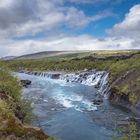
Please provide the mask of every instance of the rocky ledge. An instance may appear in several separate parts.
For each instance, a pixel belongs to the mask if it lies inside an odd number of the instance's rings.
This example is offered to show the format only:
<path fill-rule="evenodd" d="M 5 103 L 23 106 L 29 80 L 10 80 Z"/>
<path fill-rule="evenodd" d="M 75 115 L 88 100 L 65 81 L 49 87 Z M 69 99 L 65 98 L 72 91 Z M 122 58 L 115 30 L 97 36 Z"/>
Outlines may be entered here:
<path fill-rule="evenodd" d="M 136 103 L 136 104 L 131 102 L 129 98 L 129 95 L 122 93 L 120 93 L 120 91 L 114 87 L 113 87 L 110 92 L 112 93 L 110 94 L 109 99 L 112 104 L 118 105 L 132 111 L 135 115 L 140 116 L 140 102 Z"/>
<path fill-rule="evenodd" d="M 110 92 L 110 96 L 109 98 L 112 103 L 126 108 L 130 110 L 135 114 L 139 116 L 140 116 L 140 95 L 139 97 L 140 89 L 140 68 L 136 68 L 126 72 L 126 73 L 118 78 L 112 83 Z"/>

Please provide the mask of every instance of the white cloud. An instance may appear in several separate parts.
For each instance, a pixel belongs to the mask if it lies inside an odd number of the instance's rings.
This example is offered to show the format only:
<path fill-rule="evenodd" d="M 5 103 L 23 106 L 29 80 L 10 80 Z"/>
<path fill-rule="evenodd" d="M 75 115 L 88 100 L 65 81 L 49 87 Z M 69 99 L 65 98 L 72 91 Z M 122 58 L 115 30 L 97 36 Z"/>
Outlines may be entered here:
<path fill-rule="evenodd" d="M 0 35 L 3 36 L 13 37 L 14 36 L 33 35 L 39 32 L 45 31 L 48 32 L 53 32 L 53 28 L 57 28 L 61 25 L 64 25 L 70 28 L 75 27 L 77 28 L 85 26 L 91 22 L 93 22 L 104 18 L 109 16 L 113 16 L 112 12 L 107 12 L 103 14 L 98 14 L 94 16 L 87 16 L 83 11 L 79 10 L 76 8 L 71 6 L 69 7 L 65 6 L 63 0 L 34 0 L 8 0 L 1 0 L 0 3 L 0 31 L 1 29 Z"/>
<path fill-rule="evenodd" d="M 125 18 L 122 22 L 115 25 L 109 32 L 110 36 L 106 37 L 103 39 L 98 39 L 87 35 L 73 36 L 61 35 L 57 34 L 50 39 L 48 38 L 41 40 L 32 40 L 28 39 L 24 40 L 12 40 L 12 36 L 29 35 L 34 34 L 43 31 L 49 32 L 49 30 L 54 31 L 60 25 L 64 25 L 73 28 L 83 27 L 84 26 L 91 22 L 99 20 L 107 16 L 113 16 L 112 12 L 106 12 L 100 13 L 94 16 L 86 16 L 84 12 L 73 7 L 64 7 L 64 0 L 29 0 L 0 0 L 0 35 L 1 33 L 0 42 L 0 56 L 16 55 L 20 55 L 42 51 L 61 50 L 88 50 L 121 49 L 140 49 L 140 18 L 140 5 L 137 5 L 131 8 L 128 14 L 126 14 Z M 8 35 L 9 38 L 5 38 L 4 35 Z"/>
<path fill-rule="evenodd" d="M 93 38 L 87 35 L 82 35 L 84 36 L 66 37 L 64 37 L 56 39 L 54 39 L 48 40 L 50 39 L 42 40 L 29 40 L 19 41 L 15 41 L 9 40 L 6 44 L 5 42 L 0 44 L 1 47 L 0 48 L 0 56 L 11 55 L 21 55 L 29 53 L 33 53 L 41 51 L 54 51 L 59 50 L 57 51 L 66 50 L 102 50 L 106 49 L 110 50 L 117 49 L 131 49 L 132 43 L 133 43 L 133 39 L 121 38 L 113 38 L 99 39 Z M 137 46 L 134 47 L 137 48 Z"/>
<path fill-rule="evenodd" d="M 128 14 L 126 14 L 125 18 L 122 22 L 115 25 L 109 32 L 111 35 L 116 36 L 123 36 L 132 38 L 136 39 L 140 39 L 140 5 L 135 5 L 135 6 L 131 8 Z"/>
<path fill-rule="evenodd" d="M 94 4 L 100 2 L 104 2 L 104 0 L 65 0 L 72 3 L 83 4 Z"/>
<path fill-rule="evenodd" d="M 126 0 L 114 0 L 116 1 L 108 0 L 63 0 L 71 3 L 80 4 L 91 4 L 97 6 L 96 4 L 107 4 L 105 3 L 114 4 L 118 4 Z"/>
<path fill-rule="evenodd" d="M 12 5 L 14 2 L 13 0 L 1 0 L 0 3 L 0 8 L 6 8 Z"/>
<path fill-rule="evenodd" d="M 129 47 L 133 49 L 134 48 L 140 49 L 140 4 L 139 4 L 134 6 L 128 11 L 130 12 L 126 14 L 124 20 L 121 22 L 115 25 L 114 26 L 111 30 L 110 30 L 107 32 L 111 35 L 110 36 L 120 37 L 124 37 L 130 40 L 133 40 L 132 44 L 131 42 L 131 47 Z"/>

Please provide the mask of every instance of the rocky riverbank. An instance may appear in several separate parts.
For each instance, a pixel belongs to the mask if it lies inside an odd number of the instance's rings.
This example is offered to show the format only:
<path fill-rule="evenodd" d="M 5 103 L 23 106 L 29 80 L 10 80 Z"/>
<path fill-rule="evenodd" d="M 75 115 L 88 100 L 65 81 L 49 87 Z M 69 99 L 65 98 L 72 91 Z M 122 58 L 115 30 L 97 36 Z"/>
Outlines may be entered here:
<path fill-rule="evenodd" d="M 121 76 L 118 78 L 111 84 L 110 93 L 109 100 L 110 98 L 111 103 L 124 107 L 130 110 L 135 114 L 139 116 L 140 116 L 140 96 L 138 96 L 140 92 L 140 69 L 138 68 L 126 72 L 123 76 Z"/>
<path fill-rule="evenodd" d="M 140 104 L 138 103 L 139 104 L 134 104 L 129 100 L 129 96 L 124 94 L 120 93 L 120 91 L 114 88 L 112 88 L 110 92 L 111 92 L 110 97 L 109 95 L 109 99 L 111 103 L 125 108 L 132 111 L 135 115 L 140 116 Z"/>

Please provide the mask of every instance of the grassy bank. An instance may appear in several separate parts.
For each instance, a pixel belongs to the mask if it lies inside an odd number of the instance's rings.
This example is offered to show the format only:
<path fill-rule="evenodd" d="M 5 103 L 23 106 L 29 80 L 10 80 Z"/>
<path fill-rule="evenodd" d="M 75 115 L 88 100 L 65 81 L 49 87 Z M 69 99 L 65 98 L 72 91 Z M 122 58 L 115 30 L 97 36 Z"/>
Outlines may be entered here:
<path fill-rule="evenodd" d="M 29 104 L 21 99 L 21 87 L 20 87 L 18 79 L 11 76 L 11 72 L 9 70 L 2 61 L 1 63 L 0 61 L 0 124 L 1 122 L 0 129 L 0 139 L 5 140 L 15 139 L 26 140 L 32 140 L 30 139 L 39 140 L 47 140 L 51 139 L 51 138 L 44 134 L 41 130 L 37 128 L 33 128 L 27 125 L 27 121 L 29 121 L 29 117 L 31 113 L 29 108 L 30 108 Z"/>

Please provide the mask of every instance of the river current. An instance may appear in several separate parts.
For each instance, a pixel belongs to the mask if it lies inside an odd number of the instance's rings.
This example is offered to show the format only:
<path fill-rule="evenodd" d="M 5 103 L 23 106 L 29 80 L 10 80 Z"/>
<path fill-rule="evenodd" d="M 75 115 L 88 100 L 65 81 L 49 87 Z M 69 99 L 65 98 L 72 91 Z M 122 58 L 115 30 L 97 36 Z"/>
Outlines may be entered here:
<path fill-rule="evenodd" d="M 113 140 L 114 135 L 116 135 L 115 126 L 119 123 L 121 119 L 123 121 L 132 115 L 125 111 L 120 109 L 110 104 L 107 99 L 104 99 L 103 103 L 99 105 L 93 105 L 93 99 L 97 96 L 98 90 L 92 86 L 85 85 L 78 83 L 70 83 L 63 80 L 57 79 L 51 79 L 46 77 L 42 77 L 21 73 L 17 74 L 20 79 L 27 79 L 32 81 L 31 86 L 23 89 L 23 98 L 29 100 L 33 109 L 33 116 L 32 125 L 42 128 L 44 132 L 55 137 L 59 140 Z"/>

